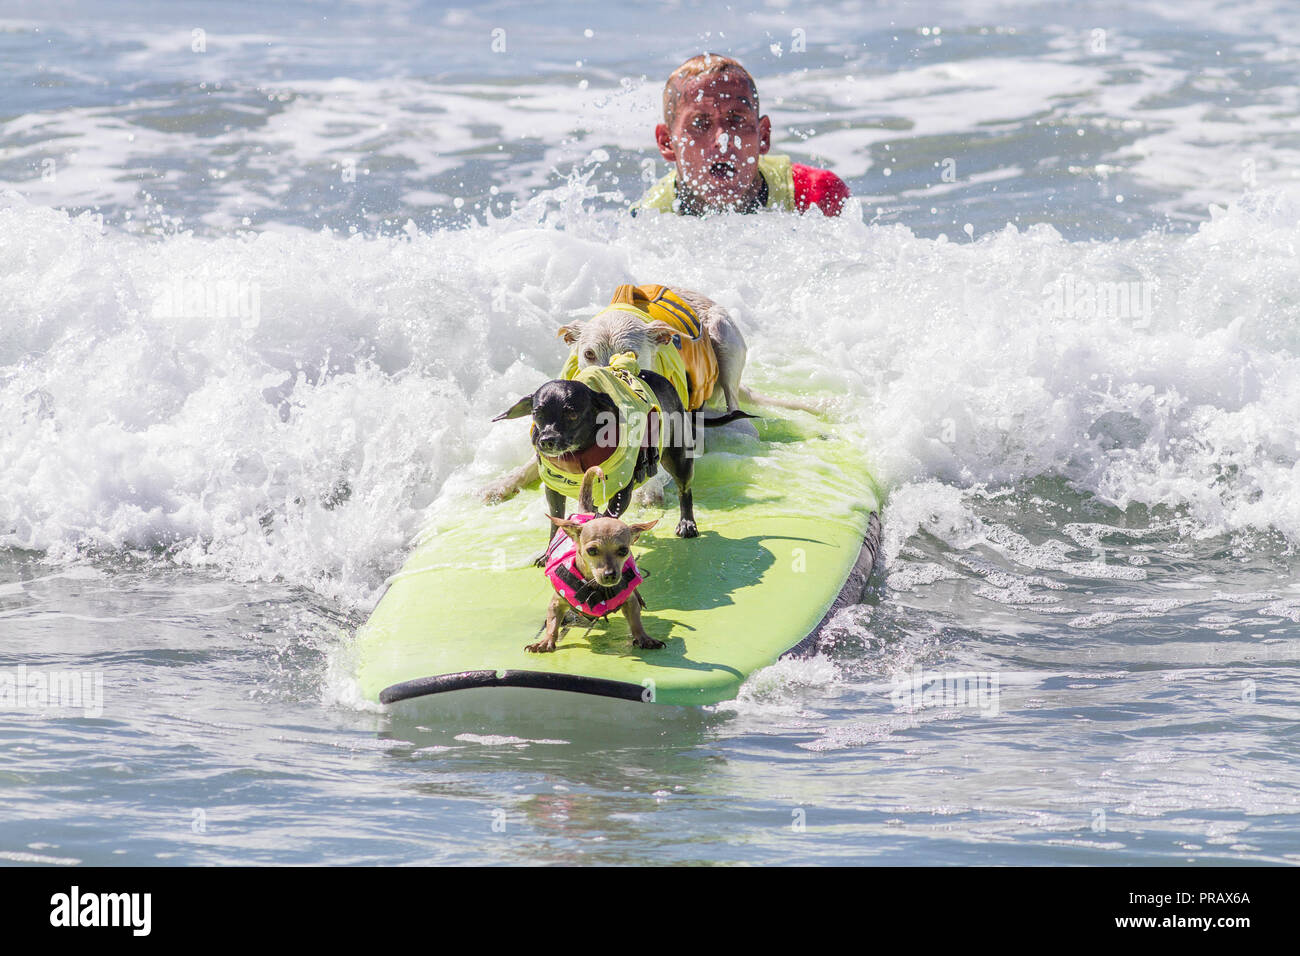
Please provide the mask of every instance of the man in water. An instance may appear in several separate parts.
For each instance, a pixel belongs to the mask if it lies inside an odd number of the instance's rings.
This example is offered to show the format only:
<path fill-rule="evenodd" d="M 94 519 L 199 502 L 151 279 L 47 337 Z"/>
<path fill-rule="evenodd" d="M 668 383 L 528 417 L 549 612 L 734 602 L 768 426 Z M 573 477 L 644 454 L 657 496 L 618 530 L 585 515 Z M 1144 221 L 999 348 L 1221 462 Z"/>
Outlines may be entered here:
<path fill-rule="evenodd" d="M 828 216 L 838 216 L 849 193 L 847 185 L 831 171 L 791 162 L 789 156 L 770 154 L 770 119 L 760 114 L 757 90 L 752 76 L 735 59 L 707 53 L 686 60 L 669 78 L 663 92 L 664 121 L 654 131 L 661 156 L 676 168 L 656 184 L 633 207 L 633 213 L 647 209 L 689 215 L 728 211 L 749 213 L 766 208 L 803 212 L 814 205 Z"/>

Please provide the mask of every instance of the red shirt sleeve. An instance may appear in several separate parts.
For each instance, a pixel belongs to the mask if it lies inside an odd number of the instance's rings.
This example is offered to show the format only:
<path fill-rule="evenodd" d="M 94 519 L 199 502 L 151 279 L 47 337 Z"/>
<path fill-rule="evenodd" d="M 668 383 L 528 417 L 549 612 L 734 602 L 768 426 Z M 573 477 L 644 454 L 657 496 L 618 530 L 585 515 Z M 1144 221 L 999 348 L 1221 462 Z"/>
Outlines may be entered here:
<path fill-rule="evenodd" d="M 825 216 L 839 216 L 844 201 L 850 196 L 848 187 L 843 180 L 829 170 L 792 163 L 792 175 L 796 207 L 801 214 L 812 205 L 817 205 Z"/>

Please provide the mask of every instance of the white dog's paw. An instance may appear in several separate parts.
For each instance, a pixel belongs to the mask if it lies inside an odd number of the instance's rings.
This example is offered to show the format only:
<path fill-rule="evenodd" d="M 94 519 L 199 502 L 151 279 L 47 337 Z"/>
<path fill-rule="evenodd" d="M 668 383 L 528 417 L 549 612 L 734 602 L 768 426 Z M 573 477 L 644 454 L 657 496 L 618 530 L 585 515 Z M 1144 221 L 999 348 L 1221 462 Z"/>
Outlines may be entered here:
<path fill-rule="evenodd" d="M 520 490 L 516 482 L 508 480 L 498 480 L 483 486 L 476 490 L 480 500 L 486 504 L 496 504 L 514 497 Z"/>

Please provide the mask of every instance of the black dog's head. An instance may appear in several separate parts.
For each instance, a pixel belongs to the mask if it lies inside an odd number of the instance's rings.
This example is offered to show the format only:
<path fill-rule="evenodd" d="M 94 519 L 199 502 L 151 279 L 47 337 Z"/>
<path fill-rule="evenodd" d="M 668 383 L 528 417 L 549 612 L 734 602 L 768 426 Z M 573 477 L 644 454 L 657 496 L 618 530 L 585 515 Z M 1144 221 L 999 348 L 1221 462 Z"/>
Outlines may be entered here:
<path fill-rule="evenodd" d="M 539 452 L 550 458 L 585 449 L 595 444 L 604 429 L 614 422 L 616 427 L 618 411 L 615 402 L 608 395 L 593 390 L 583 383 L 565 380 L 555 380 L 544 383 L 534 394 L 522 398 L 493 421 L 518 418 L 531 413 L 534 425 L 532 441 Z"/>

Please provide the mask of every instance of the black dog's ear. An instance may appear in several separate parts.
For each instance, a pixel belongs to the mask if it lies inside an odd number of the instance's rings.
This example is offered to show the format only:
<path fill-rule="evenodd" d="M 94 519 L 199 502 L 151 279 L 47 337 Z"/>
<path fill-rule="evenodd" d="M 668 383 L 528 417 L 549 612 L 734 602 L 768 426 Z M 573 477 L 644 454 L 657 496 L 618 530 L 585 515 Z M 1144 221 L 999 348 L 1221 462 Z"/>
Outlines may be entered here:
<path fill-rule="evenodd" d="M 592 401 L 593 407 L 597 414 L 603 412 L 607 412 L 613 415 L 617 418 L 619 410 L 617 404 L 612 397 L 603 392 L 592 390 Z"/>
<path fill-rule="evenodd" d="M 493 422 L 509 419 L 514 419 L 526 416 L 531 415 L 533 407 L 533 395 L 528 395 L 519 400 L 505 412 L 492 419 Z"/>
<path fill-rule="evenodd" d="M 595 428 L 595 442 L 602 448 L 616 447 L 621 433 L 619 410 L 614 400 L 607 394 L 593 390 L 591 400 L 593 412 L 592 420 Z"/>

